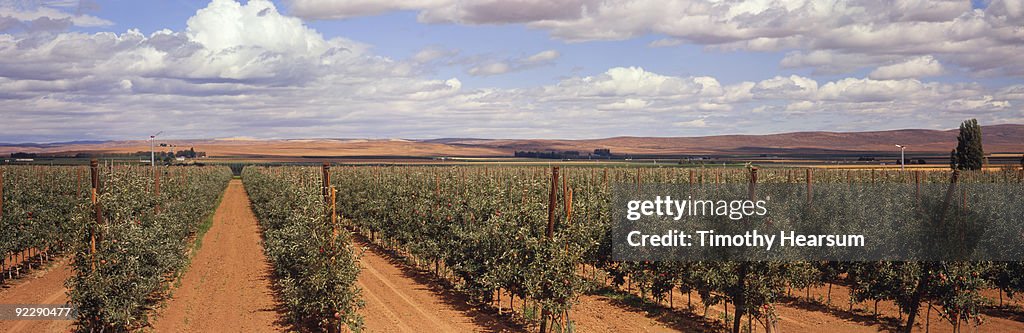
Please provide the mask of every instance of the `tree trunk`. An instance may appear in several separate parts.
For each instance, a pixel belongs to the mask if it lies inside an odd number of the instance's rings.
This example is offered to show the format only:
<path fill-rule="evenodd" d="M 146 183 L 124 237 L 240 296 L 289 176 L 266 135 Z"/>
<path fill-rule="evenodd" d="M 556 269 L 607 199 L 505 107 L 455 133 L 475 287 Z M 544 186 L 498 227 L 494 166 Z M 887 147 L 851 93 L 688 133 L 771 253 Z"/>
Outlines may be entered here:
<path fill-rule="evenodd" d="M 733 321 L 733 333 L 739 333 L 742 316 L 745 314 L 746 306 L 746 301 L 745 297 L 747 272 L 749 263 L 745 262 L 740 264 L 738 275 L 739 292 L 734 302 L 735 308 L 735 317 Z"/>
<path fill-rule="evenodd" d="M 932 307 L 932 304 L 930 300 L 928 303 L 928 311 L 926 314 L 926 328 L 925 332 L 928 333 L 930 329 L 930 315 Z"/>
<path fill-rule="evenodd" d="M 921 279 L 920 279 L 914 294 L 911 300 L 911 307 L 908 312 L 907 323 L 905 330 L 906 333 L 912 333 L 914 323 L 918 310 L 919 304 L 928 285 L 928 280 L 927 269 L 922 268 Z"/>
<path fill-rule="evenodd" d="M 830 281 L 828 284 L 827 300 L 827 304 L 830 305 L 831 305 L 831 296 L 832 284 Z"/>
<path fill-rule="evenodd" d="M 546 308 L 542 310 L 540 328 L 540 333 L 547 333 L 548 324 L 547 322 L 547 318 L 548 316 Z"/>

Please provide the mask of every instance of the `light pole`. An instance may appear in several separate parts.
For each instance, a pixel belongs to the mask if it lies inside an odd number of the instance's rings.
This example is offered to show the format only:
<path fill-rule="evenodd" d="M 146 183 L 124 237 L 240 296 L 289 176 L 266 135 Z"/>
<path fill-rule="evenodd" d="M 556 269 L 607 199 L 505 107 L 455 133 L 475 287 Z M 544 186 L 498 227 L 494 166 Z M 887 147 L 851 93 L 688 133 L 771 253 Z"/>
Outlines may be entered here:
<path fill-rule="evenodd" d="M 905 152 L 906 146 L 898 144 L 895 144 L 896 147 L 901 149 L 901 158 L 900 163 L 901 167 L 901 171 L 905 170 Z"/>
<path fill-rule="evenodd" d="M 162 131 L 150 136 L 149 139 L 151 146 L 151 167 L 155 167 L 155 139 L 158 135 L 162 134 Z"/>

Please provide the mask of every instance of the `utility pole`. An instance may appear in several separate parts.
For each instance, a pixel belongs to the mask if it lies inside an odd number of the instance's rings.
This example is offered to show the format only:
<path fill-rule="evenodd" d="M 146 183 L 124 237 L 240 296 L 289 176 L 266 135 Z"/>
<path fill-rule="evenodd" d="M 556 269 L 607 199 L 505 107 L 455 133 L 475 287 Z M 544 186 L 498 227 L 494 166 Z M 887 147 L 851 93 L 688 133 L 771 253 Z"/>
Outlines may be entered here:
<path fill-rule="evenodd" d="M 162 131 L 150 136 L 148 141 L 150 141 L 151 149 L 151 167 L 155 167 L 155 139 L 158 135 L 162 134 Z"/>

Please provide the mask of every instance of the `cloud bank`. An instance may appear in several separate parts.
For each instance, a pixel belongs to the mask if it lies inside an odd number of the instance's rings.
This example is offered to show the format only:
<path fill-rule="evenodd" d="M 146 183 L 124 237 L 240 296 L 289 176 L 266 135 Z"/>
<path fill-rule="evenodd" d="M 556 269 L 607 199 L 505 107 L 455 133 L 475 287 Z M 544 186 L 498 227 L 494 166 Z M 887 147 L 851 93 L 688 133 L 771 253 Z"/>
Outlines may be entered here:
<path fill-rule="evenodd" d="M 4 117 L 0 142 L 143 138 L 157 128 L 172 138 L 232 137 L 286 138 L 309 137 L 393 137 L 586 138 L 616 136 L 671 136 L 816 130 L 874 130 L 892 128 L 949 128 L 965 118 L 976 117 L 984 123 L 1023 123 L 1024 84 L 990 87 L 972 83 L 923 82 L 919 76 L 939 75 L 946 70 L 939 58 L 906 55 L 882 61 L 868 77 L 849 77 L 827 81 L 793 75 L 724 84 L 716 77 L 671 75 L 628 66 L 569 76 L 548 84 L 522 88 L 466 87 L 458 77 L 436 79 L 423 76 L 425 65 L 458 52 L 427 48 L 405 61 L 376 55 L 368 44 L 343 38 L 326 38 L 296 17 L 284 15 L 268 0 L 252 0 L 243 5 L 231 0 L 214 0 L 190 18 L 182 31 L 162 30 L 147 34 L 138 31 L 87 33 L 0 33 L 0 117 Z M 543 7 L 544 15 L 527 10 L 503 14 L 501 22 L 522 22 L 539 14 L 545 24 L 583 20 L 601 13 L 601 6 L 579 11 Z M 522 67 L 546 65 L 562 56 L 554 49 L 478 66 L 478 76 L 506 73 Z M 922 22 L 940 21 L 948 16 L 942 5 L 930 11 L 901 13 Z M 448 13 L 468 22 L 482 22 L 489 10 L 473 7 L 458 7 L 474 13 Z M 393 10 L 368 1 L 355 14 Z M 750 19 L 755 8 L 733 13 L 736 18 Z M 1006 20 L 1020 19 L 1012 10 L 1004 9 Z M 657 10 L 646 10 L 647 15 L 659 15 Z"/>
<path fill-rule="evenodd" d="M 524 24 L 531 28 L 547 31 L 553 37 L 568 41 L 623 40 L 645 35 L 665 36 L 651 43 L 655 47 L 695 44 L 723 50 L 790 51 L 781 64 L 789 68 L 810 68 L 821 74 L 848 73 L 860 68 L 880 66 L 911 57 L 929 56 L 983 76 L 1024 76 L 1024 3 L 1020 0 L 992 0 L 985 9 L 974 9 L 970 1 L 954 0 L 858 0 L 700 1 L 678 0 L 586 0 L 552 1 L 523 0 L 507 1 L 490 0 L 366 1 L 293 0 L 287 2 L 294 15 L 308 19 L 337 19 L 402 10 L 418 11 L 418 19 L 423 23 L 488 24 Z M 825 58 L 837 61 L 815 61 Z"/>

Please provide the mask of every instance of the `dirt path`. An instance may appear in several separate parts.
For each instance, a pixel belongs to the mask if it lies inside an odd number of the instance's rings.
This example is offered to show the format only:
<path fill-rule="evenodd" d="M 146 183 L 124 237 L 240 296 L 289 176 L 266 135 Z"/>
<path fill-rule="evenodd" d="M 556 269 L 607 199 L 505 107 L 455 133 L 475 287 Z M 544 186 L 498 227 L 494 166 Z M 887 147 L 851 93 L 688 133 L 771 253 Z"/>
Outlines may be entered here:
<path fill-rule="evenodd" d="M 600 295 L 582 295 L 578 303 L 573 306 L 570 316 L 576 325 L 579 332 L 658 332 L 699 331 L 700 329 L 682 322 L 671 322 L 672 318 L 654 313 L 646 313 L 620 305 L 619 301 Z"/>
<path fill-rule="evenodd" d="M 67 289 L 64 285 L 65 281 L 73 274 L 66 258 L 46 269 L 31 272 L 29 276 L 23 278 L 24 281 L 17 281 L 14 285 L 8 286 L 0 291 L 0 304 L 64 304 L 68 303 Z M 0 320 L 0 332 L 67 332 L 71 330 L 73 320 L 22 320 L 12 321 Z"/>
<path fill-rule="evenodd" d="M 286 330 L 282 323 L 271 287 L 271 269 L 261 246 L 261 238 L 256 219 L 251 210 L 250 202 L 241 182 L 237 179 L 231 181 L 213 218 L 213 225 L 203 238 L 201 248 L 194 258 L 181 283 L 153 325 L 154 330 L 160 332 L 273 332 Z"/>
<path fill-rule="evenodd" d="M 365 332 L 504 332 L 517 331 L 489 314 L 482 312 L 467 304 L 465 298 L 446 290 L 437 284 L 427 275 L 396 262 L 392 262 L 387 256 L 377 252 L 376 248 L 360 241 L 356 241 L 356 245 L 367 248 L 360 261 L 361 269 L 357 282 L 362 291 L 365 306 L 360 312 L 364 318 Z"/>

